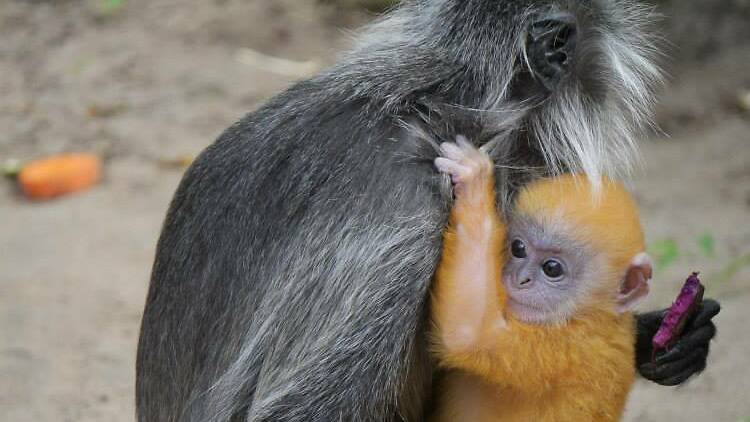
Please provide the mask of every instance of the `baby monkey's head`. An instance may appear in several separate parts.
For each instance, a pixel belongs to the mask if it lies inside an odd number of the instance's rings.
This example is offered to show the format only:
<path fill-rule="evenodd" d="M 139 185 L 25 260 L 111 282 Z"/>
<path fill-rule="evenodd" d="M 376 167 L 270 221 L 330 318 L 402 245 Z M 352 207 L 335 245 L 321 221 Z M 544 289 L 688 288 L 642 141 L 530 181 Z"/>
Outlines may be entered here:
<path fill-rule="evenodd" d="M 636 206 L 630 195 L 622 185 L 607 179 L 596 189 L 584 176 L 565 175 L 531 183 L 519 193 L 513 212 L 508 222 L 509 251 L 503 277 L 508 297 L 508 307 L 516 318 L 525 322 L 545 324 L 563 323 L 578 313 L 593 309 L 625 313 L 649 292 L 647 282 L 651 277 L 651 261 L 645 253 L 644 238 Z"/>

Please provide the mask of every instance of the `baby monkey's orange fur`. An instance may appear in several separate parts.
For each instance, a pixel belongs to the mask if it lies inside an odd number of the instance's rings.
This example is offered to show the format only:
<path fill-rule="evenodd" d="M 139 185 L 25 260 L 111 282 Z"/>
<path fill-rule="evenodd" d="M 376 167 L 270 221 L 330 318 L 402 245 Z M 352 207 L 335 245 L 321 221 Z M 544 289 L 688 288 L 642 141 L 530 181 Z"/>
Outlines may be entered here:
<path fill-rule="evenodd" d="M 562 176 L 533 183 L 518 195 L 514 212 L 548 223 L 570 227 L 569 234 L 600 253 L 597 274 L 602 280 L 600 289 L 595 289 L 567 320 L 554 324 L 527 324 L 514 319 L 506 309 L 506 291 L 501 281 L 503 264 L 506 259 L 506 231 L 495 205 L 493 166 L 489 159 L 475 156 L 475 165 L 464 168 L 463 180 L 457 182 L 456 199 L 444 239 L 443 255 L 433 287 L 432 312 L 436 356 L 444 373 L 438 384 L 438 401 L 431 420 L 459 422 L 506 421 L 614 421 L 620 418 L 634 378 L 634 319 L 630 313 L 617 311 L 616 297 L 618 288 L 633 257 L 644 250 L 644 240 L 636 208 L 630 196 L 621 185 L 604 179 L 597 194 L 592 193 L 592 185 L 584 177 Z"/>

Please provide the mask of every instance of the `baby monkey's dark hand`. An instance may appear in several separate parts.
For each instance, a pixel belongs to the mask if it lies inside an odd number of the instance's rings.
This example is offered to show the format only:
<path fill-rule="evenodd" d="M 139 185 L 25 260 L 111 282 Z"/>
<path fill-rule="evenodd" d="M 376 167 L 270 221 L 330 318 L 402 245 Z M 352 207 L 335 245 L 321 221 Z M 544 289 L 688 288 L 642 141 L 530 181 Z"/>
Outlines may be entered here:
<path fill-rule="evenodd" d="M 636 366 L 640 374 L 645 378 L 662 385 L 671 386 L 679 385 L 695 374 L 699 373 L 705 369 L 711 341 L 716 333 L 716 328 L 711 319 L 720 312 L 721 307 L 717 301 L 710 299 L 704 299 L 696 314 L 686 325 L 683 333 L 674 345 L 666 351 L 654 354 L 652 339 L 668 310 L 661 310 L 637 315 Z"/>

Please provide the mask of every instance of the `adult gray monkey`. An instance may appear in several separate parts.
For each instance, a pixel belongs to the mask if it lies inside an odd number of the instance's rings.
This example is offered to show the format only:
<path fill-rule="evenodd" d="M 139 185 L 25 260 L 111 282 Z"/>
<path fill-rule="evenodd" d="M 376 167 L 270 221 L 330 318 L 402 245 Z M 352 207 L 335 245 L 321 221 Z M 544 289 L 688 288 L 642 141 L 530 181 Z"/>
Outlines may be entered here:
<path fill-rule="evenodd" d="M 563 171 L 584 171 L 594 178 L 603 173 L 616 175 L 634 160 L 633 134 L 647 121 L 652 86 L 660 77 L 651 60 L 653 43 L 642 31 L 647 13 L 628 0 L 415 0 L 408 2 L 366 30 L 355 50 L 328 71 L 290 88 L 225 131 L 188 169 L 168 212 L 158 247 L 142 326 L 137 365 L 137 412 L 140 421 L 373 421 L 420 420 L 430 384 L 430 368 L 425 352 L 426 296 L 441 251 L 441 235 L 449 211 L 448 185 L 432 167 L 435 142 L 463 134 L 489 149 L 498 166 L 497 183 L 502 208 L 518 185 L 532 177 Z M 662 383 L 678 383 L 704 366 L 714 329 L 711 319 L 719 307 L 711 301 L 672 354 L 642 373 Z M 639 325 L 642 339 L 647 339 L 662 315 L 656 313 Z M 638 350 L 648 353 L 647 340 Z"/>

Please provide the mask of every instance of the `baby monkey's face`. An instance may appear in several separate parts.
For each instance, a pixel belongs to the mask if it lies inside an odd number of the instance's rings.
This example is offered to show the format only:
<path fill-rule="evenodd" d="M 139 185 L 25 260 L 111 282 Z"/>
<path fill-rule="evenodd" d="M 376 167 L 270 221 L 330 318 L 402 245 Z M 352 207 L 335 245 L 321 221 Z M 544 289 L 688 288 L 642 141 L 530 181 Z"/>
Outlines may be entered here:
<path fill-rule="evenodd" d="M 528 323 L 549 324 L 564 322 L 575 311 L 578 298 L 584 293 L 592 279 L 592 267 L 596 266 L 596 257 L 589 253 L 586 246 L 565 235 L 570 228 L 557 227 L 553 224 L 542 224 L 530 219 L 516 218 L 509 221 L 508 232 L 509 250 L 507 254 L 508 259 L 504 269 L 503 280 L 508 296 L 508 308 L 517 319 Z"/>

